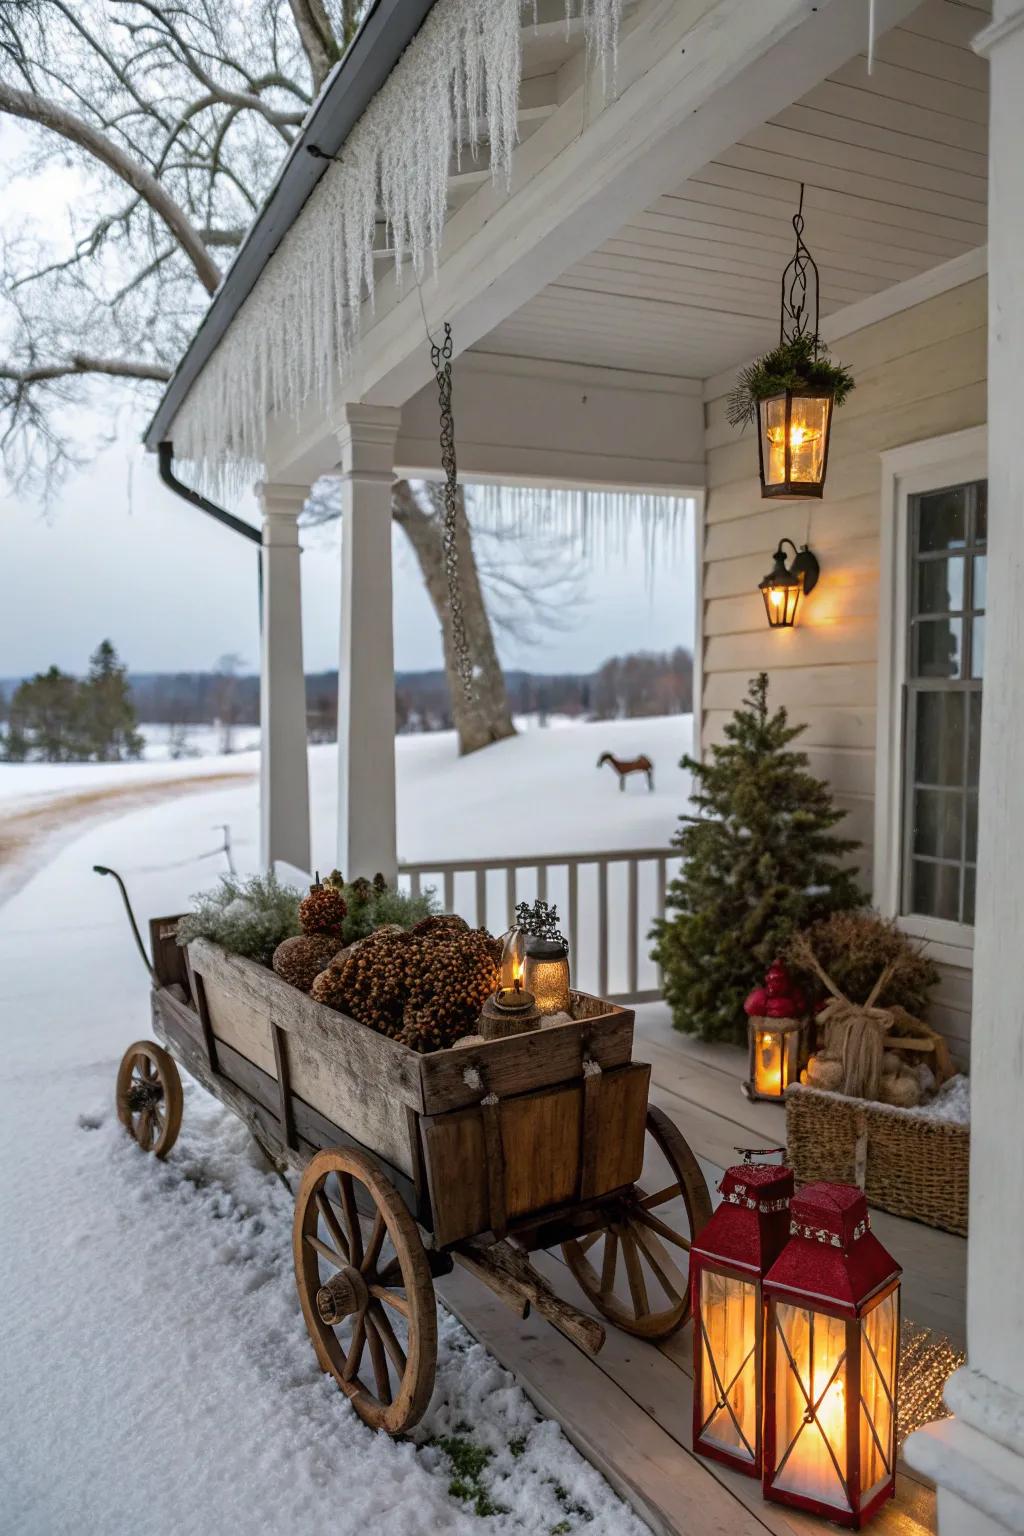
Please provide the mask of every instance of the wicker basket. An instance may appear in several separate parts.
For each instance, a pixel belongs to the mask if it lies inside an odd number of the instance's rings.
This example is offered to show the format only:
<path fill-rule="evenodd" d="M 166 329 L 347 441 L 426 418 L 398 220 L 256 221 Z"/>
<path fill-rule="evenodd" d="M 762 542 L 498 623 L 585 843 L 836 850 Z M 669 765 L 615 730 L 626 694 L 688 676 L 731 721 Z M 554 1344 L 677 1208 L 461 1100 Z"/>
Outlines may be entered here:
<path fill-rule="evenodd" d="M 871 1206 L 961 1235 L 967 1235 L 969 1150 L 970 1134 L 968 1125 L 935 1119 L 915 1112 L 794 1084 L 786 1092 L 787 1155 L 798 1183 L 820 1180 L 851 1183 L 863 1188 Z"/>

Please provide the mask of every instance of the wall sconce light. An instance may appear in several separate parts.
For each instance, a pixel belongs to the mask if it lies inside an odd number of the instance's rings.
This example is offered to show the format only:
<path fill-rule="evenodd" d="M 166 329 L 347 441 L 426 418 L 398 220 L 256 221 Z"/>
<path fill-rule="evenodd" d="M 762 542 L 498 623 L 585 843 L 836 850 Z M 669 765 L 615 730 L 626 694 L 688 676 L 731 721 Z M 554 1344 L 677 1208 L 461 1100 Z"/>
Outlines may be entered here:
<path fill-rule="evenodd" d="M 790 539 L 780 539 L 774 558 L 773 568 L 758 585 L 763 598 L 769 625 L 773 628 L 793 627 L 801 596 L 809 593 L 817 583 L 820 573 L 819 562 L 806 544 L 799 549 Z M 787 543 L 793 552 L 792 563 L 787 567 L 784 547 Z"/>

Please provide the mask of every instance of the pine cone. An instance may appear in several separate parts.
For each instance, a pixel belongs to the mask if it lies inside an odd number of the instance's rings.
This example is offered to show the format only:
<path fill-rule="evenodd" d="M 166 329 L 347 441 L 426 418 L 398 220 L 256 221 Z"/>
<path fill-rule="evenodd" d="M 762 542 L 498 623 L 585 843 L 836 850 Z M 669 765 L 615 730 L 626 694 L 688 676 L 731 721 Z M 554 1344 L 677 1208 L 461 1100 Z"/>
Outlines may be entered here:
<path fill-rule="evenodd" d="M 336 935 L 324 933 L 312 933 L 291 937 L 283 941 L 274 952 L 272 964 L 275 972 L 290 984 L 305 992 L 309 992 L 316 977 L 325 968 L 338 952 L 340 941 Z"/>
<path fill-rule="evenodd" d="M 341 925 L 347 913 L 347 905 L 340 891 L 331 884 L 318 881 L 310 889 L 309 893 L 301 902 L 299 908 L 299 922 L 305 934 L 330 933 L 340 937 Z"/>
<path fill-rule="evenodd" d="M 497 964 L 502 946 L 484 930 L 469 930 L 461 920 L 440 919 L 409 933 L 383 928 L 341 954 L 314 980 L 313 997 L 422 1052 L 446 1047 L 474 1026 L 485 1000 L 498 983 Z"/>

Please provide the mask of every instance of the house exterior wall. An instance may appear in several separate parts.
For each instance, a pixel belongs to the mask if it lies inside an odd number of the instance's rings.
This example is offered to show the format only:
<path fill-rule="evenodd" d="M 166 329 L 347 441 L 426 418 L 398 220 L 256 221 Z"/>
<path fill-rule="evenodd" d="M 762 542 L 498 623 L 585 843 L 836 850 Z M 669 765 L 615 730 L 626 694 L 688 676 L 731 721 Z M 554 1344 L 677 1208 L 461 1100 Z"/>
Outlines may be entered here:
<path fill-rule="evenodd" d="M 756 433 L 728 425 L 725 386 L 705 405 L 707 490 L 703 543 L 703 748 L 720 739 L 725 722 L 744 696 L 748 679 L 761 668 L 771 675 L 771 699 L 808 727 L 802 739 L 813 770 L 831 784 L 837 804 L 848 812 L 844 830 L 862 842 L 861 869 L 870 889 L 874 823 L 881 493 L 880 454 L 889 448 L 983 424 L 986 417 L 986 281 L 978 278 L 841 338 L 830 350 L 855 373 L 856 389 L 835 417 L 825 498 L 819 502 L 766 502 L 759 496 Z M 823 575 L 792 630 L 769 633 L 757 585 L 781 536 L 810 545 L 821 561 Z M 962 1061 L 967 1059 L 970 1029 L 970 972 L 939 954 L 942 981 L 930 1016 Z"/>

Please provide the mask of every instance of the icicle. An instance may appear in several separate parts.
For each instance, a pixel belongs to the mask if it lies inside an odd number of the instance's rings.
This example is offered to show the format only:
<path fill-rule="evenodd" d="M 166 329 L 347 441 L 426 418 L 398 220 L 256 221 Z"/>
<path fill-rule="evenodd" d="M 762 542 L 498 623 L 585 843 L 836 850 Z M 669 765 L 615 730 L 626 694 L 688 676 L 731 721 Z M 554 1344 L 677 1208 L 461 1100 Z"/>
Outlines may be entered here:
<path fill-rule="evenodd" d="M 486 136 L 492 178 L 508 179 L 517 133 L 523 0 L 439 0 L 348 138 L 337 162 L 330 165 L 191 390 L 173 425 L 177 453 L 212 493 L 234 494 L 259 476 L 268 421 L 273 415 L 296 419 L 311 394 L 325 407 L 353 366 L 364 299 L 372 306 L 374 294 L 374 244 L 379 227 L 393 248 L 397 277 L 407 261 L 418 280 L 437 262 L 444 229 L 450 159 L 465 138 L 475 151 Z M 567 13 L 582 14 L 588 51 L 613 64 L 623 0 L 567 0 Z M 580 512 L 581 533 L 588 514 Z"/>

